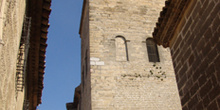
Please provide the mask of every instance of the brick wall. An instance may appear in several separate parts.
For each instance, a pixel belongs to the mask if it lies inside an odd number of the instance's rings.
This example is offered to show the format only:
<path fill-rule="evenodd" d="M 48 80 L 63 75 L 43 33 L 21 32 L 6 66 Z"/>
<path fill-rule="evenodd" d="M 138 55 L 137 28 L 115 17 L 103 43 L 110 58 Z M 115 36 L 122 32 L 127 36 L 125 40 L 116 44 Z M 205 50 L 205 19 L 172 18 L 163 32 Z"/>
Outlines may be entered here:
<path fill-rule="evenodd" d="M 91 87 L 85 86 L 87 89 L 91 89 L 91 109 L 98 110 L 165 110 L 169 109 L 176 110 L 180 110 L 181 108 L 172 62 L 169 49 L 165 49 L 161 46 L 158 47 L 160 59 L 160 62 L 155 63 L 149 62 L 146 44 L 146 39 L 150 37 L 158 17 L 159 17 L 159 13 L 164 5 L 165 0 L 93 0 L 89 0 L 89 23 L 89 43 L 85 41 L 82 45 L 82 50 L 88 44 L 89 44 L 91 83 Z M 123 36 L 124 40 L 122 45 L 126 43 L 127 51 L 117 51 L 117 36 Z M 158 72 L 163 71 L 167 75 L 163 76 Z M 85 51 L 84 49 L 82 52 L 82 57 L 84 57 Z M 87 97 L 83 97 L 83 100 L 88 100 Z M 82 103 L 85 106 L 90 102 Z M 115 52 L 121 52 L 125 54 L 122 54 Z M 126 54 L 128 56 L 121 57 Z M 86 79 L 86 83 L 90 81 Z"/>
<path fill-rule="evenodd" d="M 180 29 L 177 33 L 178 33 L 174 42 L 171 46 L 171 50 L 174 67 L 175 68 L 176 78 L 178 83 L 178 87 L 182 105 L 184 110 L 216 110 L 220 109 L 220 24 L 220 0 L 195 0 L 190 3 L 182 19 Z"/>

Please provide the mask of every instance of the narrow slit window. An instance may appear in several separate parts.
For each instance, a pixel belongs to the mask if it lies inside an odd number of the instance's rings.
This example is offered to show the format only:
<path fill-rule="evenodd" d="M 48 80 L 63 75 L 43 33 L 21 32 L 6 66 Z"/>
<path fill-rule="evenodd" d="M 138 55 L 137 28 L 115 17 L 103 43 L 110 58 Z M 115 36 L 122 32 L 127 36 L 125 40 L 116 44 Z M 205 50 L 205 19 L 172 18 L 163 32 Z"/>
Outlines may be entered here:
<path fill-rule="evenodd" d="M 127 46 L 125 38 L 121 36 L 117 36 L 115 39 L 117 40 L 115 40 L 116 50 L 116 61 L 128 61 L 128 53 Z"/>
<path fill-rule="evenodd" d="M 152 38 L 148 38 L 146 41 L 147 49 L 148 54 L 149 62 L 160 62 L 158 51 L 157 46 Z"/>

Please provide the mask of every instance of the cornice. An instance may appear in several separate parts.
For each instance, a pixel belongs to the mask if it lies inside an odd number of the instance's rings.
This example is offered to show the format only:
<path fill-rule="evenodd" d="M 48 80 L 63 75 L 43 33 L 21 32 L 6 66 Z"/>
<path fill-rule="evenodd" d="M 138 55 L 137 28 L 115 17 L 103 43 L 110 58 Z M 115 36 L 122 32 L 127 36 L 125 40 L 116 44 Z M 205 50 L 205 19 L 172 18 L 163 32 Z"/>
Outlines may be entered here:
<path fill-rule="evenodd" d="M 43 87 L 43 81 L 45 70 L 44 72 L 45 66 L 45 56 L 47 44 L 46 44 L 49 25 L 49 16 L 51 12 L 51 7 L 50 9 L 51 4 L 51 0 L 28 0 L 27 3 L 27 16 L 32 18 L 31 24 L 30 41 L 30 47 L 28 56 L 28 60 L 27 79 L 26 77 L 27 85 L 27 97 L 30 103 L 29 108 L 31 110 L 36 109 L 36 108 L 40 103 L 41 105 L 41 99 Z"/>
<path fill-rule="evenodd" d="M 165 2 L 165 6 L 161 12 L 160 13 L 160 17 L 158 19 L 158 23 L 157 21 L 156 26 L 153 33 L 153 37 L 155 40 L 157 44 L 162 45 L 165 47 L 169 47 L 171 39 L 172 39 L 176 29 L 184 13 L 184 10 L 185 8 L 188 4 L 190 0 L 168 0 L 166 1 Z"/>

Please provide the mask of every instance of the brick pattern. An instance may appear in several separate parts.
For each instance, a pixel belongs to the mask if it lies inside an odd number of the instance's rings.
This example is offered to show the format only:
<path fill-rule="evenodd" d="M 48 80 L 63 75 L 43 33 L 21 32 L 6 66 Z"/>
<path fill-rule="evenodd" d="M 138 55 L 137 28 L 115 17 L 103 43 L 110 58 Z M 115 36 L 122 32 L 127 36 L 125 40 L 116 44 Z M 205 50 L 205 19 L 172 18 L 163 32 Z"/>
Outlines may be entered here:
<path fill-rule="evenodd" d="M 94 110 L 162 110 L 180 110 L 181 106 L 179 97 L 170 53 L 169 49 L 164 49 L 162 46 L 158 47 L 159 54 L 161 61 L 156 63 L 154 67 L 154 63 L 149 61 L 147 53 L 146 40 L 147 38 L 152 37 L 152 32 L 160 12 L 165 2 L 164 0 L 93 0 L 89 0 L 89 40 L 90 62 L 90 66 L 91 80 L 86 80 L 86 83 L 91 81 L 91 88 L 86 87 L 91 90 L 91 109 Z M 115 38 L 117 36 L 123 36 L 126 40 L 127 45 L 128 61 L 123 57 L 118 62 Z M 80 105 L 83 106 L 90 102 L 87 102 Z M 163 76 L 161 71 L 166 72 Z M 83 45 L 87 45 L 84 41 Z M 89 99 L 81 99 L 85 101 Z"/>
<path fill-rule="evenodd" d="M 179 92 L 183 109 L 184 110 L 220 110 L 220 35 L 220 0 L 196 0 L 190 3 L 192 4 L 188 7 L 189 11 L 185 13 L 185 15 L 181 22 L 185 24 L 180 31 L 176 38 L 173 45 L 171 47 L 171 52 L 177 80 Z"/>

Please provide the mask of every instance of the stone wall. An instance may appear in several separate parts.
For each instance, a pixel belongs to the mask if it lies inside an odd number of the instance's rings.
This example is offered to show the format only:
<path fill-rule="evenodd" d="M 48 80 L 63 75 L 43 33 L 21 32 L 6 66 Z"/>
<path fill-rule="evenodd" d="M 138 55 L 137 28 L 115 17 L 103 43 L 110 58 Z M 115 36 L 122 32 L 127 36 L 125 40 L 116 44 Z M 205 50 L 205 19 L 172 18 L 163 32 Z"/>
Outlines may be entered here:
<path fill-rule="evenodd" d="M 16 91 L 15 83 L 16 83 L 15 77 L 16 75 L 16 67 L 17 55 L 20 42 L 22 28 L 23 20 L 25 12 L 25 7 L 26 3 L 25 0 L 1 0 L 0 9 L 0 109 L 3 110 L 21 110 L 23 106 L 23 102 L 24 94 L 25 93 Z"/>
<path fill-rule="evenodd" d="M 220 32 L 220 0 L 194 0 L 190 2 L 190 3 L 180 23 L 175 36 L 173 42 L 171 46 L 172 57 L 176 74 L 177 81 L 178 83 L 178 87 L 182 105 L 184 110 L 216 110 L 220 109 L 220 75 L 220 71 L 219 67 L 220 63 L 220 36 L 219 38 Z"/>
<path fill-rule="evenodd" d="M 171 58 L 169 49 L 164 49 L 162 46 L 158 47 L 160 62 L 155 63 L 149 62 L 148 57 L 146 43 L 146 39 L 152 36 L 152 32 L 163 6 L 164 6 L 165 0 L 89 0 L 89 40 L 91 83 L 91 109 L 98 110 L 168 110 L 180 110 L 181 106 L 179 97 Z M 124 58 L 116 60 L 116 36 L 122 36 L 126 44 L 127 52 L 127 60 Z M 82 58 L 84 58 L 85 50 L 84 46 L 88 44 L 84 42 L 82 45 Z M 89 104 L 89 101 L 81 104 Z M 88 78 L 86 81 L 90 82 Z M 90 90 L 90 87 L 86 88 Z"/>
<path fill-rule="evenodd" d="M 89 0 L 84 0 L 84 8 L 82 14 L 81 25 L 80 29 L 81 45 L 81 86 L 80 84 L 81 90 L 80 99 L 78 109 L 81 110 L 90 110 L 91 108 L 91 86 L 90 77 L 89 56 L 90 56 L 89 51 L 90 53 L 89 46 L 89 9 Z"/>

